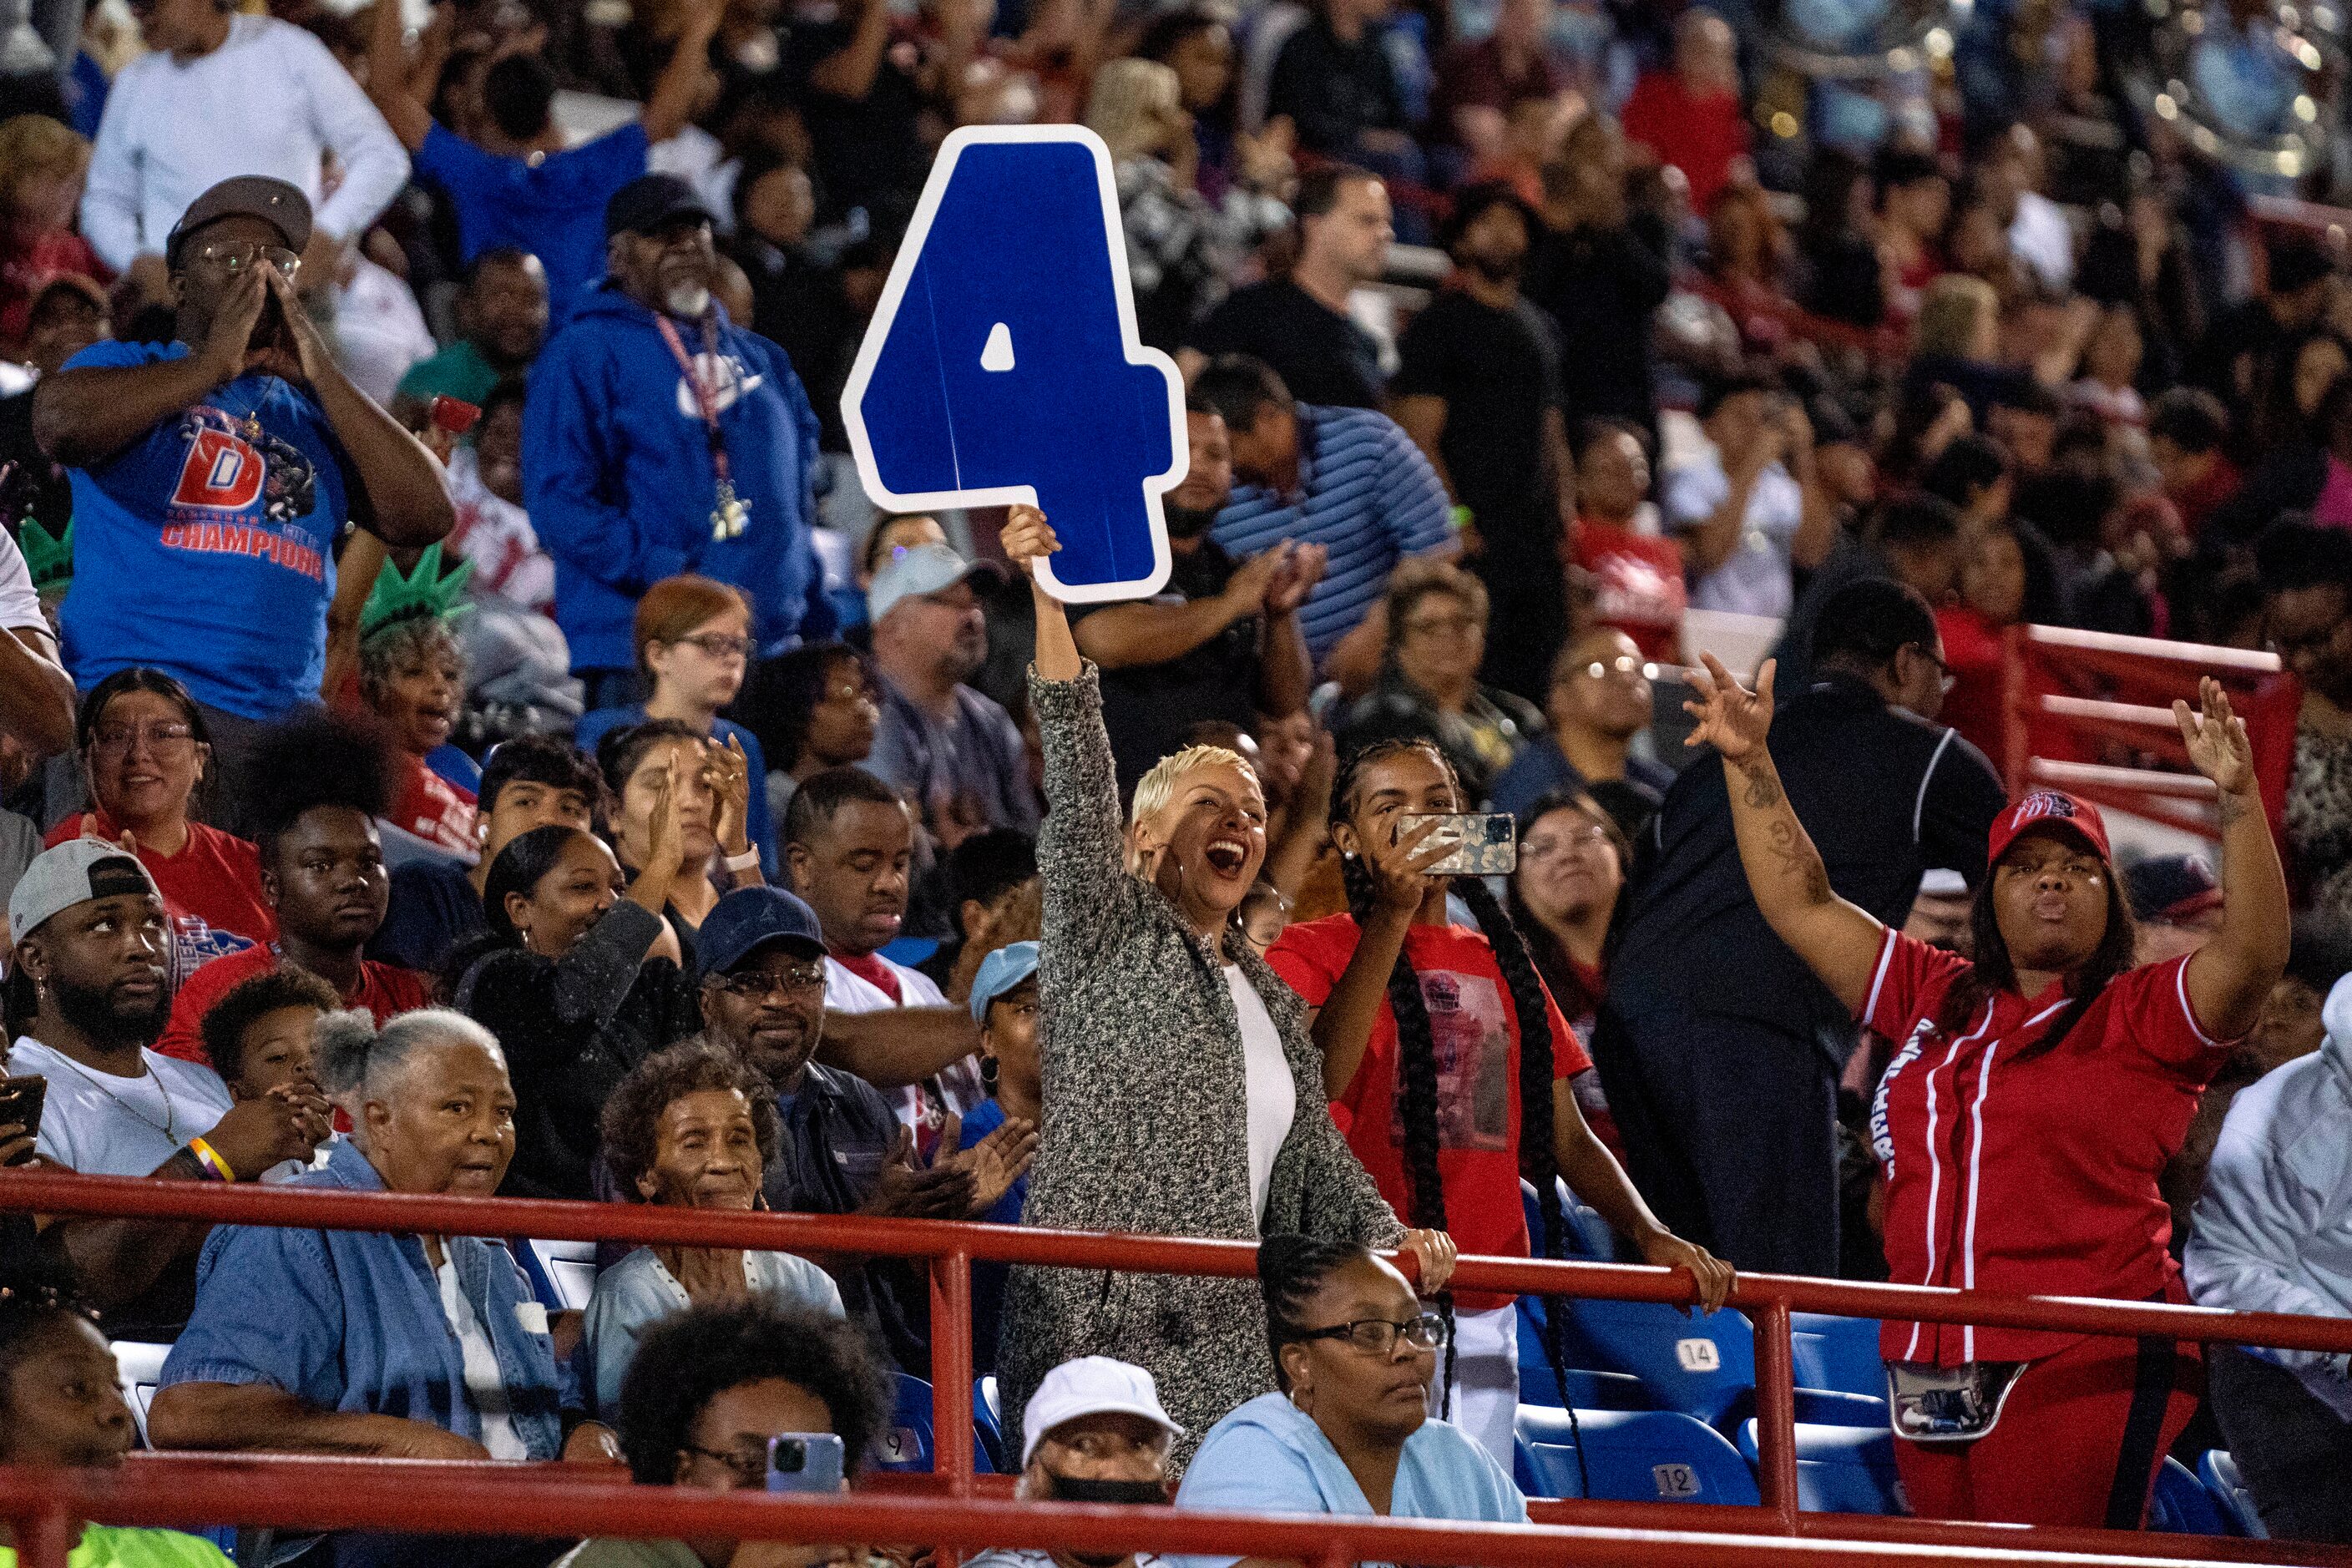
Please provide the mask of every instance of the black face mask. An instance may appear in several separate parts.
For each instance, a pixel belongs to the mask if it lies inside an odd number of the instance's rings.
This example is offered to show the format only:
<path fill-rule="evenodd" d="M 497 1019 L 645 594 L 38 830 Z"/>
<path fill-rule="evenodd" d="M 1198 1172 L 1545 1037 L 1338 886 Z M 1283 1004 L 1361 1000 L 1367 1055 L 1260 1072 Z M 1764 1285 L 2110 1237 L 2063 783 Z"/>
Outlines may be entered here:
<path fill-rule="evenodd" d="M 1165 1506 L 1171 1502 L 1164 1481 L 1103 1479 L 1084 1479 L 1064 1476 L 1046 1470 L 1045 1474 L 1049 1484 L 1051 1500 L 1076 1503 L 1118 1506 Z M 1123 1560 L 1123 1554 L 1105 1560 L 1111 1563 Z"/>
<path fill-rule="evenodd" d="M 1192 539 L 1204 535 L 1214 522 L 1219 508 L 1198 509 L 1181 506 L 1171 501 L 1162 501 L 1163 516 L 1171 537 L 1181 539 Z"/>

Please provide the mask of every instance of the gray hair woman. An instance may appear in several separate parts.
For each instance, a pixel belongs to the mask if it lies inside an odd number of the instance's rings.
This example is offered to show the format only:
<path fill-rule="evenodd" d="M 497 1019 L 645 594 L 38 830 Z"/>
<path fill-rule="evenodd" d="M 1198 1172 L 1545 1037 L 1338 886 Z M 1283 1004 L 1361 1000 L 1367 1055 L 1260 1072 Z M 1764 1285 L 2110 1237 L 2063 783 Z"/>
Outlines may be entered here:
<path fill-rule="evenodd" d="M 166 1363 L 149 1425 L 158 1447 L 229 1451 L 313 1452 L 397 1458 L 606 1460 L 618 1457 L 612 1432 L 593 1423 L 572 1424 L 583 1403 L 549 1341 L 546 1312 L 502 1242 L 466 1237 L 226 1226 L 215 1229 L 199 1258 L 195 1311 Z M 321 1017 L 312 1037 L 320 1086 L 352 1115 L 352 1138 L 335 1145 L 324 1169 L 296 1176 L 287 1186 L 485 1197 L 494 1194 L 514 1151 L 514 1098 L 497 1039 L 464 1015 L 436 1008 L 402 1015 L 379 1030 L 363 1010 Z M 480 1543 L 480 1554 L 444 1552 L 437 1543 L 427 1555 L 443 1563 L 503 1562 L 514 1543 Z M 335 1563 L 400 1560 L 352 1539 Z"/>
<path fill-rule="evenodd" d="M 1440 1232 L 1405 1232 L 1325 1111 L 1320 1062 L 1297 997 L 1252 951 L 1234 919 L 1265 857 L 1265 808 L 1255 773 L 1235 753 L 1201 746 L 1161 763 L 1139 785 L 1133 822 L 1122 837 L 1097 674 L 1077 654 L 1062 605 L 1033 581 L 1038 633 L 1030 688 L 1044 738 L 1049 813 L 1037 851 L 1045 886 L 1039 1049 L 1047 1116 L 1031 1175 L 1024 1223 L 1046 1226 L 1251 1240 L 1277 1230 L 1415 1251 L 1424 1290 L 1441 1289 L 1453 1268 L 1453 1243 Z M 1026 1268 L 1011 1274 L 998 1360 L 1005 1409 L 1022 1409 L 1047 1370 L 1079 1356 L 1111 1353 L 1153 1373 L 1171 1418 L 1194 1434 L 1275 1384 L 1261 1299 L 1247 1280 Z M 1058 547 L 1042 512 L 1016 505 L 1003 537 L 1007 553 L 1026 570 Z"/>

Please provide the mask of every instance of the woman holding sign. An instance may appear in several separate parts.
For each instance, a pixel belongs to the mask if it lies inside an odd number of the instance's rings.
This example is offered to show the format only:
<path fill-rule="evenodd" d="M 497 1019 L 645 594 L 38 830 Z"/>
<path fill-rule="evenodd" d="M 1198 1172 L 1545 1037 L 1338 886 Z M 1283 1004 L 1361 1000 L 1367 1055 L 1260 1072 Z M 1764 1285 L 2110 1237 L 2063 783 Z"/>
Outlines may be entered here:
<path fill-rule="evenodd" d="M 2218 786 L 2225 910 L 2221 927 L 2193 954 L 2133 968 L 2134 940 L 2103 820 L 2094 805 L 2052 789 L 2029 792 L 1995 820 L 1974 911 L 1972 963 L 1888 928 L 1832 891 L 1820 855 L 1788 800 L 1766 740 L 1773 718 L 1770 661 L 1749 693 L 1709 655 L 1689 709 L 1725 767 L 1739 855 L 1759 906 L 1774 931 L 1860 1019 L 1901 1047 L 1876 1090 L 1872 1139 L 1887 1180 L 1885 1248 L 1895 1281 L 2011 1293 L 2185 1302 L 2158 1175 L 2183 1143 L 2198 1099 L 2256 1016 L 2289 956 L 2288 890 L 2256 786 L 2248 734 L 2217 681 L 2201 682 L 2201 712 L 2174 704 L 2188 759 Z M 1888 1320 L 1882 1331 L 1899 1468 L 1911 1508 L 1922 1516 L 2026 1524 L 2138 1529 L 2159 1463 L 2196 1405 L 2196 1351 L 2170 1342 Z"/>
<path fill-rule="evenodd" d="M 1037 850 L 1045 889 L 1038 1047 L 1047 1119 L 1032 1172 L 1024 1223 L 1044 1226 L 1247 1239 L 1279 1231 L 1413 1251 L 1423 1291 L 1442 1289 L 1453 1268 L 1454 1245 L 1442 1232 L 1404 1230 L 1325 1111 L 1320 1059 L 1297 998 L 1252 951 L 1234 919 L 1265 856 L 1265 809 L 1255 773 L 1234 752 L 1201 745 L 1165 758 L 1139 782 L 1129 822 L 1122 830 L 1096 669 L 1078 656 L 1063 607 L 1034 577 L 1035 563 L 1058 547 L 1042 512 L 1016 505 L 1002 538 L 1006 552 L 1032 574 L 1038 632 L 1030 687 L 1043 734 L 1049 812 Z M 1046 1371 L 1078 1355 L 1113 1354 L 1153 1372 L 1170 1414 L 1188 1431 L 1178 1458 L 1223 1415 L 1274 1385 L 1261 1299 L 1249 1280 L 1021 1268 L 1009 1280 L 999 1362 L 1003 1409 L 1021 1410 Z"/>

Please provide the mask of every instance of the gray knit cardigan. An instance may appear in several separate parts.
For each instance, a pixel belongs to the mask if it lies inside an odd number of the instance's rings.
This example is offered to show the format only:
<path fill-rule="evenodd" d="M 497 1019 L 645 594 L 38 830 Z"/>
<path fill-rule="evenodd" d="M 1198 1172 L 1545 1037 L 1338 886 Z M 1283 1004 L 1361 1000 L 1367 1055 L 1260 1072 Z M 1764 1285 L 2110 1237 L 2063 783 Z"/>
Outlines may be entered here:
<path fill-rule="evenodd" d="M 1039 1041 L 1045 1111 L 1023 1222 L 1038 1226 L 1253 1240 L 1261 1234 L 1249 1184 L 1244 1068 L 1236 1012 L 1221 966 L 1237 962 L 1277 1026 L 1297 1088 L 1297 1114 L 1273 1169 L 1263 1230 L 1392 1246 L 1403 1229 L 1332 1122 L 1302 1002 L 1235 934 L 1214 953 L 1158 889 L 1125 870 L 1123 835 L 1097 672 L 1090 663 L 1077 681 L 1029 680 L 1044 741 L 1048 812 L 1038 849 L 1045 887 Z M 1017 1268 L 1010 1274 L 998 1355 L 1003 1412 L 1013 1446 L 1028 1397 L 1051 1367 L 1087 1353 L 1115 1356 L 1150 1370 L 1169 1414 L 1188 1430 L 1180 1463 L 1217 1419 L 1275 1385 L 1261 1299 L 1254 1280 Z"/>

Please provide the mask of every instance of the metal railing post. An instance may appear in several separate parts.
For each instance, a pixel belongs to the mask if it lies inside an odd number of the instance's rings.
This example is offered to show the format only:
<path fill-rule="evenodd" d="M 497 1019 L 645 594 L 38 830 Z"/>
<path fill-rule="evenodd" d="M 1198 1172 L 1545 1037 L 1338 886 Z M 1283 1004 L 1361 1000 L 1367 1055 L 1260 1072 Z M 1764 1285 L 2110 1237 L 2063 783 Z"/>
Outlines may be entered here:
<path fill-rule="evenodd" d="M 1784 1533 L 1795 1534 L 1798 1527 L 1799 1500 L 1794 1405 L 1794 1382 L 1790 1309 L 1785 1301 L 1776 1300 L 1747 1310 L 1754 1331 L 1759 1484 L 1763 1505 L 1776 1513 Z"/>
<path fill-rule="evenodd" d="M 61 1500 L 16 1521 L 17 1557 L 21 1568 L 67 1568 L 69 1554 L 80 1538 L 79 1523 Z"/>
<path fill-rule="evenodd" d="M 932 1258 L 930 1268 L 931 1293 L 930 1321 L 933 1384 L 934 1473 L 943 1479 L 949 1496 L 969 1498 L 973 1492 L 975 1430 L 972 1406 L 973 1375 L 971 1253 L 956 1248 Z"/>

